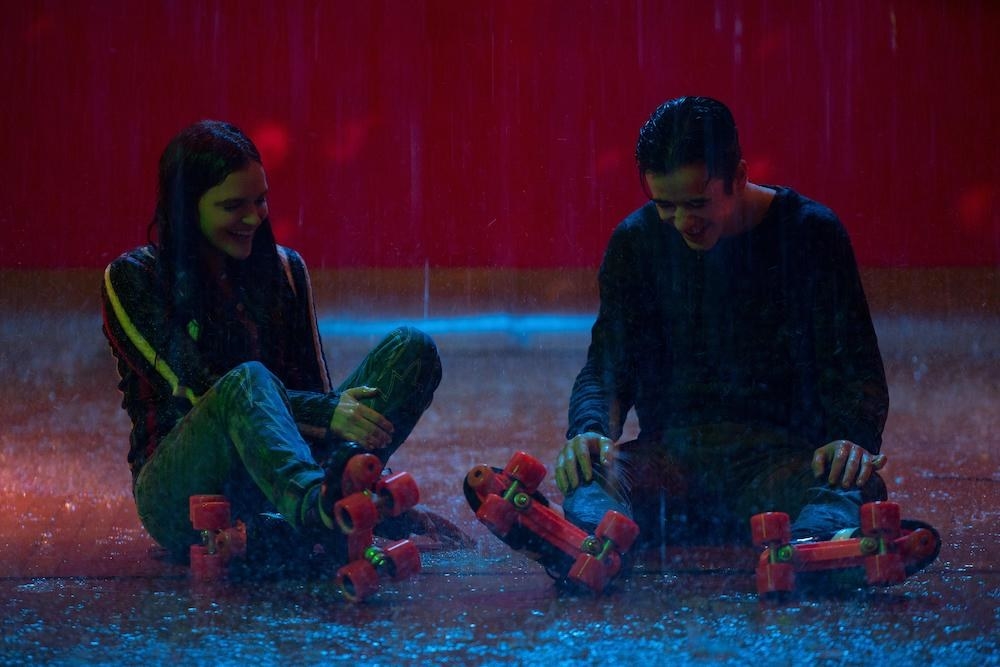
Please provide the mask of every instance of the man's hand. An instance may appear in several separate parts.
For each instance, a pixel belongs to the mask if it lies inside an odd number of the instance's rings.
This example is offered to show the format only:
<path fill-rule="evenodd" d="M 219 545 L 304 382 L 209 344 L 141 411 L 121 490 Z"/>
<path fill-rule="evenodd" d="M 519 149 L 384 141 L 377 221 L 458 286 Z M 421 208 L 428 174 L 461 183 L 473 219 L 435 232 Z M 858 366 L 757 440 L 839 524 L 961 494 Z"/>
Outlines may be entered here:
<path fill-rule="evenodd" d="M 330 423 L 330 428 L 336 437 L 348 441 L 356 442 L 367 450 L 381 449 L 389 445 L 394 428 L 391 422 L 375 410 L 359 402 L 359 399 L 370 398 L 380 394 L 380 389 L 363 386 L 346 389 L 341 395 Z"/>
<path fill-rule="evenodd" d="M 617 447 L 611 439 L 594 432 L 586 432 L 568 440 L 557 457 L 555 473 L 556 483 L 561 492 L 566 493 L 576 488 L 583 482 L 590 482 L 593 478 L 593 472 L 591 464 L 591 456 L 597 454 L 602 467 L 612 464 L 617 453 Z"/>
<path fill-rule="evenodd" d="M 887 459 L 885 455 L 874 455 L 853 442 L 846 440 L 838 440 L 829 443 L 815 450 L 812 462 L 812 469 L 815 477 L 819 478 L 828 472 L 827 482 L 831 485 L 839 485 L 846 489 L 863 486 L 869 479 L 874 471 L 879 470 L 885 465 Z"/>

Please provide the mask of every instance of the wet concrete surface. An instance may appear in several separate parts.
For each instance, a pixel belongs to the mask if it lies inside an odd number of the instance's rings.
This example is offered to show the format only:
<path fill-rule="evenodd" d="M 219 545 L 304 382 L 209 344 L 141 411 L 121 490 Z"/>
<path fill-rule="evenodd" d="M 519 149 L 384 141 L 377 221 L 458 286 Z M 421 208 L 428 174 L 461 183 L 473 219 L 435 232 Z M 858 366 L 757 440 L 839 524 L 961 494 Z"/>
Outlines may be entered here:
<path fill-rule="evenodd" d="M 1000 321 L 995 314 L 944 318 L 918 313 L 875 313 L 889 378 L 892 406 L 884 443 L 890 497 L 901 504 L 904 517 L 924 519 L 940 529 L 944 542 L 938 562 L 896 587 L 801 595 L 779 601 L 759 600 L 753 585 L 753 548 L 674 548 L 642 554 L 635 573 L 602 596 L 562 593 L 536 564 L 507 549 L 477 522 L 461 497 L 461 479 L 477 463 L 503 464 L 515 449 L 525 449 L 549 464 L 562 441 L 568 392 L 586 347 L 586 331 L 521 334 L 510 331 L 437 335 L 446 375 L 433 405 L 391 467 L 415 474 L 425 505 L 465 529 L 475 546 L 450 551 L 424 539 L 423 572 L 412 580 L 385 583 L 378 594 L 359 605 L 342 600 L 329 578 L 302 577 L 202 584 L 192 583 L 185 568 L 162 561 L 134 513 L 125 459 L 129 423 L 118 405 L 114 370 L 92 302 L 65 308 L 5 309 L 0 327 L 0 627 L 0 664 L 356 664 L 586 664 L 617 660 L 630 664 L 776 664 L 780 663 L 998 665 L 1000 618 L 1000 409 Z M 333 375 L 344 376 L 374 338 L 341 334 L 325 338 Z M 559 499 L 547 478 L 541 489 Z"/>

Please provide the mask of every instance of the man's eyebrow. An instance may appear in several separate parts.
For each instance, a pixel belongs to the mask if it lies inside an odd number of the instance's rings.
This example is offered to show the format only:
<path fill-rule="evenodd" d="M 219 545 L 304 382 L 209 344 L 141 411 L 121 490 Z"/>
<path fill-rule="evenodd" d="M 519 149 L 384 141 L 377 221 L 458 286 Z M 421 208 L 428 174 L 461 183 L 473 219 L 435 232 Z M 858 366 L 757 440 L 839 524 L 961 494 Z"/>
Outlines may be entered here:
<path fill-rule="evenodd" d="M 701 195 L 682 200 L 686 203 L 691 203 L 696 202 L 701 203 L 709 201 L 709 197 Z M 650 196 L 650 201 L 658 205 L 667 206 L 674 205 L 675 201 L 671 200 L 657 199 Z"/>

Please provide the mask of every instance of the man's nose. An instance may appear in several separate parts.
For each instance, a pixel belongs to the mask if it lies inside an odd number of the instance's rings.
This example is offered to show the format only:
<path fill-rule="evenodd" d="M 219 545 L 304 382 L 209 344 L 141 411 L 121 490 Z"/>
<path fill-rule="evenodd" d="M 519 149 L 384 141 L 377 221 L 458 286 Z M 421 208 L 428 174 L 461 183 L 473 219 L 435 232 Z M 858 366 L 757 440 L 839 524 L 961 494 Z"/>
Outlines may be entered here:
<path fill-rule="evenodd" d="M 684 208 L 680 207 L 675 207 L 673 214 L 673 220 L 674 226 L 678 229 L 682 229 L 685 222 L 688 216 L 688 214 Z"/>

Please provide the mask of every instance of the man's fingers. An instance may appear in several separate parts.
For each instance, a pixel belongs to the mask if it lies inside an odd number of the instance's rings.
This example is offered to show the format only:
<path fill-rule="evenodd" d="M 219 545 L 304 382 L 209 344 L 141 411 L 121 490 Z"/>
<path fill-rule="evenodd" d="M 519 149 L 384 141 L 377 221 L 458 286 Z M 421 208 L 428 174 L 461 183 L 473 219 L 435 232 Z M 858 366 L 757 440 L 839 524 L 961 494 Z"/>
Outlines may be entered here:
<path fill-rule="evenodd" d="M 851 488 L 859 477 L 859 470 L 862 464 L 863 451 L 860 447 L 852 446 L 844 467 L 841 484 L 844 489 Z"/>
<path fill-rule="evenodd" d="M 608 467 L 613 464 L 616 454 L 616 449 L 612 447 L 612 441 L 607 438 L 601 438 L 599 446 L 599 460 L 602 466 Z"/>
<path fill-rule="evenodd" d="M 565 494 L 568 490 L 567 480 L 565 470 L 557 464 L 555 471 L 555 482 L 561 493 Z"/>
<path fill-rule="evenodd" d="M 614 461 L 616 453 L 613 443 L 610 439 L 595 433 L 588 432 L 575 437 L 565 443 L 556 460 L 555 480 L 558 487 L 564 493 L 571 491 L 582 484 L 590 482 L 594 479 L 592 457 L 596 456 L 602 465 L 607 465 Z"/>
<path fill-rule="evenodd" d="M 883 454 L 872 456 L 866 453 L 864 453 L 861 470 L 857 478 L 856 484 L 860 487 L 867 483 L 873 473 L 877 470 L 881 469 L 885 465 L 887 458 Z"/>
<path fill-rule="evenodd" d="M 582 480 L 588 482 L 593 479 L 593 473 L 592 469 L 589 443 L 584 439 L 574 439 L 572 448 L 576 464 L 582 474 Z"/>
<path fill-rule="evenodd" d="M 824 446 L 817 449 L 814 453 L 812 461 L 812 470 L 815 478 L 819 478 L 824 472 L 826 468 L 827 457 L 827 447 Z"/>
<path fill-rule="evenodd" d="M 574 451 L 571 446 L 566 446 L 561 455 L 560 459 L 563 463 L 563 468 L 567 478 L 567 484 L 569 490 L 575 489 L 580 483 Z"/>
<path fill-rule="evenodd" d="M 871 477 L 874 472 L 883 468 L 887 460 L 885 454 L 873 455 L 857 444 L 846 440 L 837 440 L 829 443 L 815 450 L 811 464 L 813 475 L 818 478 L 828 471 L 827 480 L 830 485 L 839 485 L 846 489 L 855 486 L 863 486 Z"/>
<path fill-rule="evenodd" d="M 835 452 L 831 461 L 830 472 L 828 479 L 829 485 L 836 485 L 844 470 L 849 454 L 850 447 L 844 440 L 836 445 Z"/>
<path fill-rule="evenodd" d="M 874 458 L 866 455 L 863 459 L 859 473 L 856 480 L 856 485 L 860 487 L 867 483 L 874 470 Z"/>

